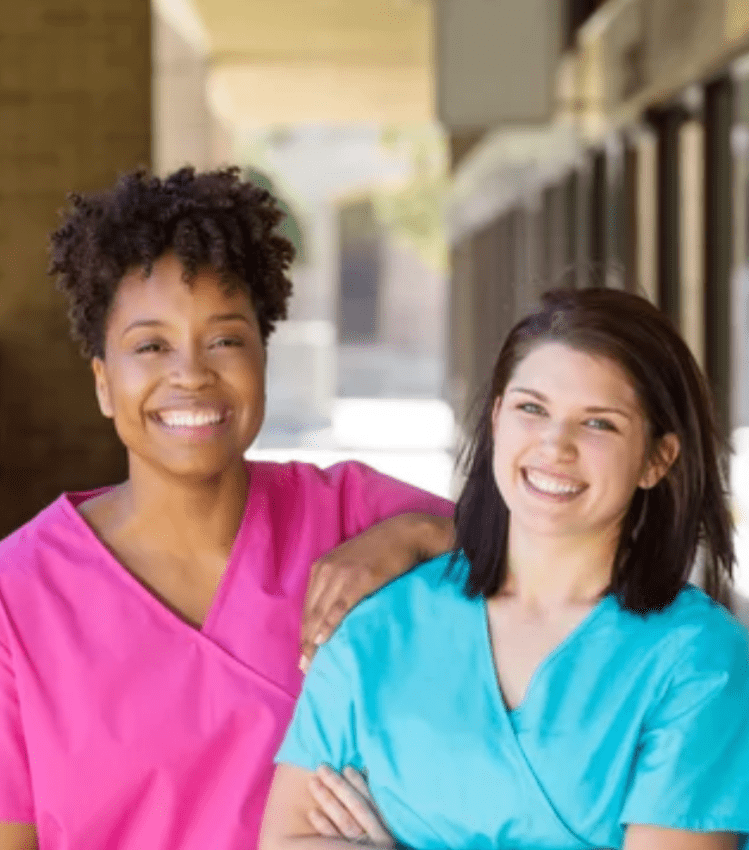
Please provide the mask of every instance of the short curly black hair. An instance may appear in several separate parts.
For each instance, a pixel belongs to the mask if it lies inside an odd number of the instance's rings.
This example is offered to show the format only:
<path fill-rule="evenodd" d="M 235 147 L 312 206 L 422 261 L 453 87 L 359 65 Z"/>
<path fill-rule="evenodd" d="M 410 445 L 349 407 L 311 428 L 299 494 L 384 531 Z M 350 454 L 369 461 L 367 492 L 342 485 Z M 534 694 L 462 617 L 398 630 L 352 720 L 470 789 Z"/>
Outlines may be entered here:
<path fill-rule="evenodd" d="M 84 195 L 73 193 L 62 224 L 51 236 L 51 260 L 49 269 L 67 300 L 72 337 L 79 341 L 84 357 L 103 357 L 106 320 L 119 283 L 129 270 L 141 268 L 149 275 L 155 260 L 172 250 L 184 265 L 187 284 L 199 268 L 208 266 L 222 275 L 230 286 L 238 280 L 244 282 L 256 312 L 263 341 L 266 342 L 277 321 L 285 318 L 292 285 L 286 273 L 294 257 L 294 248 L 288 240 L 273 230 L 285 216 L 270 193 L 251 182 L 242 180 L 237 166 L 198 174 L 193 167 L 184 167 L 161 180 L 141 168 L 122 176 L 112 190 Z"/>

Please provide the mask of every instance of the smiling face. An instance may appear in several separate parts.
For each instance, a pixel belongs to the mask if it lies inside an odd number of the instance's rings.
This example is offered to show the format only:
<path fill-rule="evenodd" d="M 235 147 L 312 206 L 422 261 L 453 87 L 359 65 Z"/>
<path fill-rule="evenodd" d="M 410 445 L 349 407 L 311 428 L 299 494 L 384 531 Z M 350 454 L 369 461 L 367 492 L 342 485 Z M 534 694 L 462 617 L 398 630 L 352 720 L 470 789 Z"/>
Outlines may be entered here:
<path fill-rule="evenodd" d="M 173 254 L 167 254 L 156 261 L 148 278 L 139 271 L 130 272 L 120 283 L 107 321 L 104 358 L 92 360 L 98 400 L 104 415 L 113 418 L 117 432 L 128 451 L 131 470 L 138 464 L 174 475 L 200 479 L 212 478 L 243 463 L 243 455 L 261 427 L 264 411 L 265 352 L 254 309 L 245 290 L 240 287 L 228 292 L 219 274 L 210 270 L 199 271 L 189 286 L 183 281 L 183 266 Z"/>
<path fill-rule="evenodd" d="M 612 360 L 578 351 L 564 344 L 549 342 L 534 347 L 518 365 L 493 410 L 494 476 L 510 514 L 510 528 L 523 528 L 532 534 L 583 535 L 609 533 L 616 539 L 636 488 L 656 485 L 679 450 L 672 434 L 660 442 L 657 459 L 652 450 L 648 424 L 631 383 L 624 371 Z"/>

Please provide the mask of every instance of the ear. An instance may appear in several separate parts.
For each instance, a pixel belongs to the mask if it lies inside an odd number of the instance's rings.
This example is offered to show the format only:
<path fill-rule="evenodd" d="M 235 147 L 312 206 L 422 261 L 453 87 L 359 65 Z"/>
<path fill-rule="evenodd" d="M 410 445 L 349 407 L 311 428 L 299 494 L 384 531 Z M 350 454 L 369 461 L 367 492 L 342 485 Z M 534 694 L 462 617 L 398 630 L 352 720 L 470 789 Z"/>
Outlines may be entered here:
<path fill-rule="evenodd" d="M 644 489 L 649 489 L 655 486 L 666 474 L 677 458 L 680 452 L 680 442 L 676 434 L 670 433 L 660 438 L 652 453 L 651 457 L 647 464 L 645 471 L 639 482 L 639 486 Z"/>
<path fill-rule="evenodd" d="M 491 417 L 492 425 L 492 431 L 495 431 L 497 426 L 497 421 L 502 402 L 502 397 L 498 395 L 493 404 Z"/>
<path fill-rule="evenodd" d="M 98 357 L 93 357 L 91 361 L 91 366 L 95 380 L 95 389 L 99 406 L 103 415 L 108 418 L 113 418 L 114 414 L 110 396 L 109 383 L 106 373 L 104 361 Z"/>

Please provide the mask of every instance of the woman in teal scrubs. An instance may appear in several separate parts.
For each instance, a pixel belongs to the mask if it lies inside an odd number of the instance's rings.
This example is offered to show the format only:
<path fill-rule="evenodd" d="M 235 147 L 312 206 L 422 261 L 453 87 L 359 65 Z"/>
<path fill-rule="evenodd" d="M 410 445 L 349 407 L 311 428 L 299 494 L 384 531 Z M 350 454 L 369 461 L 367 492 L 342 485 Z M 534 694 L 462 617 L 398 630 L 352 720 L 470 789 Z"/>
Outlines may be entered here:
<path fill-rule="evenodd" d="M 714 597 L 726 598 L 734 559 L 710 395 L 694 359 L 664 315 L 642 298 L 614 290 L 548 292 L 540 309 L 514 327 L 502 348 L 469 456 L 468 476 L 456 510 L 457 551 L 423 565 L 358 605 L 315 658 L 282 749 L 262 829 L 261 850 L 329 850 L 347 839 L 374 846 L 401 844 L 422 850 L 581 850 L 586 847 L 637 850 L 723 850 L 746 846 L 749 829 L 749 639 L 745 630 L 716 600 L 687 581 L 697 556 L 704 566 L 704 585 Z M 347 784 L 336 773 L 347 765 L 367 773 L 370 797 L 354 775 Z"/>

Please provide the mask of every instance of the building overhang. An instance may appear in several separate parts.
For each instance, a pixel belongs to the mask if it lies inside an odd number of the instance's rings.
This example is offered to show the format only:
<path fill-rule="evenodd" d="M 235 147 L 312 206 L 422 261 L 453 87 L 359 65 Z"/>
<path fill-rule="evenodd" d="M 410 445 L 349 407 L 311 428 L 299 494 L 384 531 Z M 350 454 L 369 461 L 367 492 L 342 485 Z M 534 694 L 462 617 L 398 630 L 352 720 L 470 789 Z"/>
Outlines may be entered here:
<path fill-rule="evenodd" d="M 206 57 L 209 103 L 216 116 L 237 129 L 310 123 L 414 123 L 434 119 L 434 74 L 432 50 L 432 3 L 426 0 L 278 0 L 153 0 L 159 12 Z"/>

